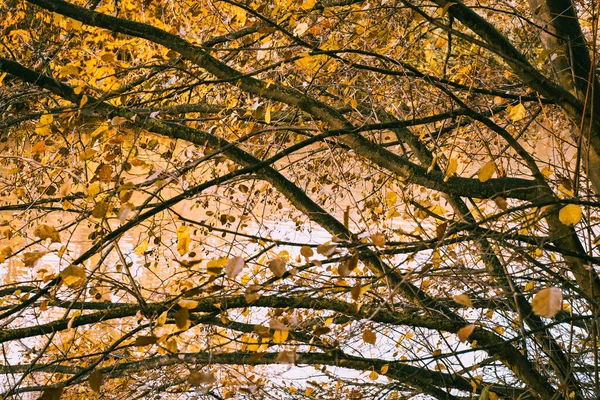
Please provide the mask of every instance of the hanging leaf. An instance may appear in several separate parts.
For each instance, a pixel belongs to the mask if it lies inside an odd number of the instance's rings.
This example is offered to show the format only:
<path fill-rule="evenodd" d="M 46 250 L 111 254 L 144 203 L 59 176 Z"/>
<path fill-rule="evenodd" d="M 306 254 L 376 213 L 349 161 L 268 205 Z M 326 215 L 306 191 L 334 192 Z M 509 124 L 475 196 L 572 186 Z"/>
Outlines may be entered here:
<path fill-rule="evenodd" d="M 322 244 L 317 247 L 317 253 L 318 253 L 326 257 L 328 257 L 332 256 L 335 252 L 337 248 L 337 244 Z"/>
<path fill-rule="evenodd" d="M 238 256 L 237 256 L 230 259 L 225 267 L 225 272 L 228 278 L 231 279 L 235 279 L 235 278 L 243 269 L 245 265 L 245 261 L 242 257 Z"/>
<path fill-rule="evenodd" d="M 88 383 L 89 383 L 91 389 L 95 392 L 99 392 L 102 384 L 103 376 L 102 372 L 100 370 L 96 369 L 90 375 L 88 379 Z"/>
<path fill-rule="evenodd" d="M 532 307 L 532 310 L 536 315 L 547 318 L 553 318 L 558 312 L 562 310 L 562 304 L 563 296 L 561 290 L 556 287 L 551 287 L 540 290 L 533 298 L 531 303 Z"/>
<path fill-rule="evenodd" d="M 461 294 L 453 296 L 453 300 L 457 303 L 464 306 L 469 307 L 473 307 L 473 305 L 469 295 L 462 293 L 464 294 Z"/>
<path fill-rule="evenodd" d="M 189 313 L 188 309 L 184 308 L 180 308 L 175 314 L 175 319 L 176 325 L 179 330 L 186 330 L 189 328 L 191 324 L 189 318 Z"/>
<path fill-rule="evenodd" d="M 210 386 L 214 385 L 217 381 L 213 374 L 206 372 L 197 371 L 199 372 L 193 372 L 189 374 L 187 379 L 188 383 L 192 386 Z"/>
<path fill-rule="evenodd" d="M 60 272 L 60 276 L 62 280 L 62 283 L 71 288 L 75 288 L 81 286 L 86 280 L 87 276 L 85 270 L 81 267 L 74 265 L 70 265 L 64 269 Z"/>
<path fill-rule="evenodd" d="M 490 179 L 493 175 L 496 169 L 495 162 L 491 161 L 487 163 L 479 170 L 478 177 L 481 182 L 485 182 Z"/>
<path fill-rule="evenodd" d="M 55 227 L 49 225 L 41 224 L 36 227 L 34 231 L 34 235 L 43 240 L 47 239 L 51 239 L 51 243 L 60 243 L 61 241 L 59 233 Z"/>
<path fill-rule="evenodd" d="M 445 182 L 447 182 L 449 178 L 455 174 L 457 170 L 458 166 L 458 160 L 455 158 L 451 158 L 448 163 L 448 167 L 447 165 L 444 181 Z"/>
<path fill-rule="evenodd" d="M 469 324 L 464 327 L 459 329 L 457 332 L 458 337 L 460 342 L 466 342 L 474 330 L 475 329 L 475 325 L 473 324 Z"/>
<path fill-rule="evenodd" d="M 285 330 L 276 330 L 273 335 L 273 342 L 276 344 L 283 344 L 287 340 L 289 333 L 289 331 Z"/>
<path fill-rule="evenodd" d="M 191 238 L 189 228 L 188 226 L 183 225 L 178 227 L 176 231 L 177 239 L 178 240 L 177 245 L 177 249 L 180 255 L 184 255 L 189 251 L 189 247 L 191 242 Z"/>
<path fill-rule="evenodd" d="M 379 374 L 374 370 L 372 370 L 369 375 L 369 377 L 370 379 L 375 381 L 376 380 L 379 378 Z"/>
<path fill-rule="evenodd" d="M 64 390 L 65 389 L 61 387 L 59 388 L 48 388 L 44 389 L 40 398 L 40 400 L 60 400 L 61 397 Z"/>
<path fill-rule="evenodd" d="M 268 267 L 275 276 L 281 277 L 285 274 L 286 270 L 286 264 L 284 260 L 280 258 L 276 258 L 268 262 Z"/>
<path fill-rule="evenodd" d="M 509 107 L 509 116 L 511 120 L 515 122 L 518 121 L 522 119 L 526 116 L 526 110 L 523 104 L 519 103 L 519 104 L 512 107 Z"/>
<path fill-rule="evenodd" d="M 371 344 L 374 345 L 376 344 L 376 340 L 377 338 L 376 333 L 368 329 L 365 329 L 363 332 L 362 337 L 365 343 Z"/>
<path fill-rule="evenodd" d="M 370 236 L 371 242 L 376 246 L 380 247 L 384 247 L 386 243 L 386 238 L 385 234 L 381 233 L 375 233 Z"/>
<path fill-rule="evenodd" d="M 359 259 L 358 254 L 359 253 L 355 253 L 349 258 L 343 262 L 342 262 L 338 268 L 338 271 L 341 276 L 347 276 L 353 271 L 357 268 Z"/>
<path fill-rule="evenodd" d="M 307 259 L 313 256 L 314 254 L 314 252 L 312 248 L 308 246 L 302 246 L 300 250 L 300 254 Z"/>
<path fill-rule="evenodd" d="M 150 336 L 137 336 L 134 345 L 137 346 L 143 347 L 144 346 L 152 345 L 158 342 L 158 338 L 156 336 L 152 335 Z"/>
<path fill-rule="evenodd" d="M 575 225 L 581 221 L 582 217 L 582 210 L 580 206 L 576 204 L 569 204 L 560 209 L 559 215 L 559 219 L 564 225 L 571 226 Z"/>
<path fill-rule="evenodd" d="M 23 254 L 23 258 L 22 260 L 25 266 L 28 267 L 34 267 L 35 263 L 42 257 L 49 252 L 45 251 L 34 251 L 32 252 L 28 252 Z"/>

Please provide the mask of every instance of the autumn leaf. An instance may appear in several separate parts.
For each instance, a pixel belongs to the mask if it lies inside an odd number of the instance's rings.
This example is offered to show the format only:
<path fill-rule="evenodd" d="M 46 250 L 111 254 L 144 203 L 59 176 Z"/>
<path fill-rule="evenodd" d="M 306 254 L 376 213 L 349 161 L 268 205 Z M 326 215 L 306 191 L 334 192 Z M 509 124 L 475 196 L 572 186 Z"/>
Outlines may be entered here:
<path fill-rule="evenodd" d="M 23 254 L 23 256 L 22 260 L 25 266 L 28 267 L 33 267 L 38 260 L 49 252 L 45 251 L 34 251 L 32 252 L 28 252 Z"/>
<path fill-rule="evenodd" d="M 473 307 L 473 305 L 469 295 L 462 293 L 464 294 L 461 294 L 453 296 L 453 300 L 457 303 L 464 306 L 469 307 Z"/>
<path fill-rule="evenodd" d="M 368 329 L 365 329 L 363 332 L 362 337 L 365 343 L 372 344 L 370 345 L 374 345 L 376 344 L 376 340 L 377 338 L 376 333 Z"/>
<path fill-rule="evenodd" d="M 526 110 L 522 103 L 520 103 L 512 107 L 508 107 L 510 119 L 515 122 L 520 120 L 524 118 L 526 115 Z"/>
<path fill-rule="evenodd" d="M 336 244 L 322 244 L 317 247 L 317 253 L 318 253 L 326 257 L 330 257 L 336 252 L 337 246 Z"/>
<path fill-rule="evenodd" d="M 152 335 L 150 336 L 137 336 L 135 341 L 134 344 L 141 347 L 145 346 L 152 345 L 158 342 L 158 338 L 156 336 Z"/>
<path fill-rule="evenodd" d="M 48 388 L 44 389 L 40 398 L 40 400 L 60 400 L 61 397 L 64 390 L 64 388 L 60 387 L 58 388 Z"/>
<path fill-rule="evenodd" d="M 60 276 L 62 280 L 62 283 L 71 288 L 75 288 L 80 286 L 87 280 L 87 275 L 84 268 L 74 265 L 70 265 L 64 269 L 60 272 Z"/>
<path fill-rule="evenodd" d="M 245 265 L 245 261 L 242 257 L 238 256 L 235 256 L 230 259 L 227 263 L 225 267 L 225 272 L 228 278 L 231 279 L 235 279 L 235 278 L 243 269 Z"/>
<path fill-rule="evenodd" d="M 564 225 L 571 226 L 575 225 L 581 221 L 582 217 L 582 211 L 580 206 L 576 204 L 569 204 L 561 208 L 559 212 L 559 219 Z"/>
<path fill-rule="evenodd" d="M 288 350 L 284 350 L 284 351 L 279 352 L 276 358 L 276 362 L 280 363 L 293 364 L 295 363 L 298 358 L 297 354 L 293 351 Z"/>
<path fill-rule="evenodd" d="M 473 324 L 469 324 L 464 327 L 459 329 L 457 332 L 458 337 L 460 342 L 466 342 L 474 330 L 475 329 L 475 325 Z"/>
<path fill-rule="evenodd" d="M 178 329 L 183 331 L 188 329 L 190 327 L 189 312 L 187 308 L 180 308 L 175 314 L 175 319 L 176 325 Z"/>
<path fill-rule="evenodd" d="M 307 259 L 308 259 L 314 255 L 314 252 L 312 248 L 308 246 L 302 246 L 300 250 L 300 254 Z"/>
<path fill-rule="evenodd" d="M 558 287 L 551 287 L 543 289 L 536 293 L 531 302 L 532 310 L 536 315 L 547 318 L 553 318 L 558 312 L 562 310 L 562 301 L 563 297 L 562 292 Z"/>
<path fill-rule="evenodd" d="M 496 170 L 495 162 L 491 161 L 487 163 L 479 170 L 478 177 L 481 182 L 485 182 L 491 178 Z"/>
<path fill-rule="evenodd" d="M 451 176 L 452 176 L 456 173 L 458 166 L 458 160 L 455 158 L 451 158 L 448 163 L 448 165 L 446 169 L 445 177 L 444 178 L 444 182 L 447 182 Z"/>
<path fill-rule="evenodd" d="M 188 226 L 183 225 L 178 227 L 176 231 L 177 241 L 177 249 L 180 255 L 184 255 L 189 252 L 189 247 L 191 242 L 191 238 L 189 228 Z"/>
<path fill-rule="evenodd" d="M 372 243 L 376 246 L 380 247 L 384 247 L 386 243 L 386 238 L 385 234 L 381 233 L 374 233 L 376 234 L 372 234 L 370 238 Z"/>
<path fill-rule="evenodd" d="M 101 371 L 99 369 L 95 369 L 90 375 L 88 379 L 88 383 L 89 383 L 91 389 L 95 392 L 100 392 L 100 390 L 102 383 L 103 379 L 103 375 Z"/>
<path fill-rule="evenodd" d="M 273 335 L 273 343 L 278 344 L 283 344 L 287 340 L 289 333 L 289 331 L 285 330 L 276 330 Z"/>
<path fill-rule="evenodd" d="M 286 264 L 284 260 L 280 258 L 276 258 L 268 262 L 268 267 L 275 276 L 281 277 L 285 274 L 286 270 Z"/>
<path fill-rule="evenodd" d="M 34 235 L 43 240 L 47 239 L 51 239 L 51 243 L 60 243 L 61 241 L 59 233 L 55 227 L 49 225 L 41 224 L 36 227 L 34 231 Z"/>
<path fill-rule="evenodd" d="M 207 372 L 197 371 L 198 372 L 193 372 L 188 375 L 187 382 L 192 386 L 211 386 L 215 384 L 217 380 L 212 373 Z"/>

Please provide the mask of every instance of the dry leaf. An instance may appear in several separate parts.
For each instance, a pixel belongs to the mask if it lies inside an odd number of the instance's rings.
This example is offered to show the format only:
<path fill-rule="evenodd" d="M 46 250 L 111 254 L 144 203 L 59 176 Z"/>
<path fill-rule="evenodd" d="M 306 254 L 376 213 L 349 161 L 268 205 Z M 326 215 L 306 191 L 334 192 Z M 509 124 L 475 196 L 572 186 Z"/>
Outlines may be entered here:
<path fill-rule="evenodd" d="M 60 272 L 60 276 L 62 280 L 62 283 L 71 288 L 75 288 L 80 286 L 86 281 L 87 275 L 84 268 L 74 265 L 70 265 L 64 269 Z"/>
<path fill-rule="evenodd" d="M 451 158 L 448 163 L 448 167 L 447 165 L 444 181 L 445 182 L 447 182 L 449 178 L 455 174 L 457 170 L 458 166 L 458 160 L 455 158 Z"/>
<path fill-rule="evenodd" d="M 339 268 L 338 266 L 338 271 L 341 276 L 347 276 L 358 266 L 359 256 L 358 258 L 358 253 L 355 253 L 354 255 L 340 264 Z"/>
<path fill-rule="evenodd" d="M 295 352 L 296 351 L 290 351 L 286 350 L 279 353 L 276 358 L 276 362 L 280 363 L 284 363 L 293 364 L 298 358 L 298 357 Z"/>
<path fill-rule="evenodd" d="M 189 311 L 185 308 L 180 308 L 175 314 L 175 320 L 177 328 L 181 330 L 187 330 L 190 326 L 189 315 Z"/>
<path fill-rule="evenodd" d="M 534 296 L 531 303 L 532 307 L 532 310 L 536 315 L 547 318 L 553 318 L 558 312 L 562 310 L 562 302 L 563 296 L 561 290 L 556 287 L 551 287 L 549 288 L 543 289 Z"/>
<path fill-rule="evenodd" d="M 509 116 L 512 121 L 518 121 L 524 118 L 526 114 L 526 110 L 524 106 L 520 103 L 518 105 L 509 108 Z"/>
<path fill-rule="evenodd" d="M 51 243 L 60 243 L 61 241 L 59 233 L 55 227 L 49 225 L 41 224 L 36 227 L 34 231 L 34 235 L 43 240 L 47 239 L 51 239 Z"/>
<path fill-rule="evenodd" d="M 307 259 L 313 256 L 314 254 L 314 252 L 312 248 L 308 246 L 302 246 L 300 250 L 300 254 Z"/>
<path fill-rule="evenodd" d="M 453 300 L 457 303 L 464 306 L 469 307 L 473 307 L 473 305 L 469 295 L 462 293 L 464 294 L 461 294 L 453 296 Z"/>
<path fill-rule="evenodd" d="M 337 248 L 337 244 L 322 244 L 317 247 L 317 253 L 318 253 L 326 257 L 328 257 L 332 256 L 335 252 Z"/>
<path fill-rule="evenodd" d="M 185 226 L 181 226 L 177 228 L 176 234 L 178 241 L 177 245 L 177 249 L 180 255 L 184 255 L 189 251 L 189 247 L 191 242 L 190 232 L 189 231 L 189 227 Z"/>
<path fill-rule="evenodd" d="M 102 372 L 100 370 L 96 369 L 90 375 L 88 379 L 88 383 L 89 383 L 91 389 L 95 392 L 99 392 L 102 384 L 103 376 Z"/>
<path fill-rule="evenodd" d="M 386 243 L 386 236 L 382 233 L 375 233 L 370 236 L 371 242 L 376 246 L 380 247 L 384 247 Z"/>
<path fill-rule="evenodd" d="M 459 329 L 457 332 L 458 337 L 461 343 L 467 341 L 470 336 L 474 330 L 475 329 L 475 325 L 473 324 L 469 324 L 464 327 Z"/>
<path fill-rule="evenodd" d="M 485 182 L 490 179 L 493 175 L 496 169 L 495 162 L 491 161 L 487 163 L 479 170 L 478 177 L 481 182 Z"/>
<path fill-rule="evenodd" d="M 225 272 L 228 278 L 231 279 L 235 279 L 235 278 L 243 269 L 245 265 L 245 261 L 242 257 L 238 256 L 237 256 L 230 259 L 225 267 Z"/>
<path fill-rule="evenodd" d="M 152 345 L 158 342 L 158 338 L 156 336 L 153 335 L 149 336 L 137 336 L 134 344 L 137 346 L 145 346 Z"/>
<path fill-rule="evenodd" d="M 206 372 L 202 372 L 194 372 L 190 373 L 187 380 L 190 385 L 195 386 L 210 386 L 214 385 L 217 381 L 213 374 Z"/>
<path fill-rule="evenodd" d="M 284 260 L 280 258 L 276 258 L 268 262 L 268 267 L 275 276 L 281 277 L 285 274 L 286 270 L 286 264 Z"/>
<path fill-rule="evenodd" d="M 45 388 L 40 398 L 40 400 L 60 400 L 60 396 L 61 397 L 64 390 L 65 389 L 61 387 L 59 388 Z"/>
<path fill-rule="evenodd" d="M 95 205 L 92 211 L 92 217 L 100 219 L 104 218 L 108 210 L 108 203 L 104 201 L 98 201 Z"/>
<path fill-rule="evenodd" d="M 38 260 L 46 254 L 49 252 L 45 251 L 34 251 L 32 252 L 28 252 L 23 254 L 23 258 L 22 260 L 25 266 L 28 267 L 33 267 Z"/>
<path fill-rule="evenodd" d="M 371 344 L 374 345 L 376 344 L 376 333 L 368 329 L 367 329 L 363 332 L 362 337 L 365 343 Z"/>

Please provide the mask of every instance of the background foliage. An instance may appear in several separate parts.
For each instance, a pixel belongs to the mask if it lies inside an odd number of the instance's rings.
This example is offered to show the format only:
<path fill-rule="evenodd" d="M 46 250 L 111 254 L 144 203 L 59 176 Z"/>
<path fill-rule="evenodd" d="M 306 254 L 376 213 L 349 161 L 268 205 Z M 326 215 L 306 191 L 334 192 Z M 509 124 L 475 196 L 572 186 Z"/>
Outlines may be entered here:
<path fill-rule="evenodd" d="M 597 315 L 600 302 L 598 204 L 600 185 L 600 89 L 597 76 L 598 3 L 587 0 L 472 1 L 368 0 L 251 1 L 1 0 L 0 49 L 0 325 L 2 398 L 185 398 L 594 399 L 600 391 Z"/>

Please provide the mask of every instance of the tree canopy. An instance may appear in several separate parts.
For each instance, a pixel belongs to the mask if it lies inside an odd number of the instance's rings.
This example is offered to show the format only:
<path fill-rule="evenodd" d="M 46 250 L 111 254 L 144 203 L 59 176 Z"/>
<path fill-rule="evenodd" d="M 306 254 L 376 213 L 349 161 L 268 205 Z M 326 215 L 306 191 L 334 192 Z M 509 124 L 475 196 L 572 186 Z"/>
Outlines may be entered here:
<path fill-rule="evenodd" d="M 270 1 L 0 0 L 0 289 L 0 398 L 80 399 L 290 398 L 347 399 L 595 399 L 600 390 L 599 344 L 600 266 L 600 84 L 597 77 L 599 3 L 589 0 L 422 0 L 286 0 Z"/>

